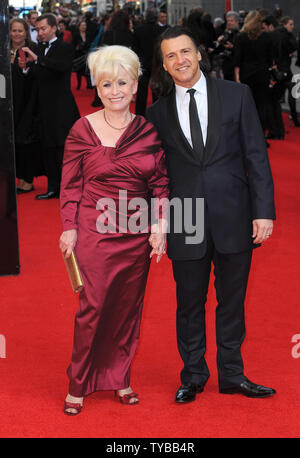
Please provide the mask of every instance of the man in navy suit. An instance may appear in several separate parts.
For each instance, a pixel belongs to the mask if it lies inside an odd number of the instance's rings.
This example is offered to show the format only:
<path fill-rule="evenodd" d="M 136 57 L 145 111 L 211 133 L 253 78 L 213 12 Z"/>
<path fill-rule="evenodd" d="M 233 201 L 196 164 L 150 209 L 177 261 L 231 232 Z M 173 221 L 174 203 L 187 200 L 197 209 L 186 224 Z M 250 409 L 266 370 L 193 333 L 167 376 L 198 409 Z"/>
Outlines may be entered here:
<path fill-rule="evenodd" d="M 206 344 L 205 321 L 205 306 L 212 261 L 215 269 L 215 284 L 218 304 L 216 312 L 217 359 L 219 392 L 229 394 L 237 393 L 250 397 L 267 397 L 274 394 L 275 390 L 249 381 L 244 374 L 241 346 L 245 336 L 244 303 L 253 248 L 268 239 L 272 233 L 275 214 L 273 182 L 264 137 L 250 89 L 245 85 L 229 81 L 213 79 L 200 68 L 201 55 L 191 32 L 176 26 L 165 31 L 160 39 L 160 47 L 162 67 L 162 97 L 147 110 L 147 117 L 155 126 L 162 140 L 165 151 L 170 184 L 171 198 L 179 199 L 183 205 L 186 198 L 192 199 L 194 211 L 196 199 L 204 199 L 204 239 L 198 243 L 188 243 L 185 231 L 176 234 L 174 215 L 170 217 L 167 252 L 172 262 L 177 294 L 177 344 L 184 365 L 181 375 L 181 385 L 176 394 L 175 402 L 184 403 L 195 400 L 196 394 L 202 392 L 210 374 L 205 359 Z"/>

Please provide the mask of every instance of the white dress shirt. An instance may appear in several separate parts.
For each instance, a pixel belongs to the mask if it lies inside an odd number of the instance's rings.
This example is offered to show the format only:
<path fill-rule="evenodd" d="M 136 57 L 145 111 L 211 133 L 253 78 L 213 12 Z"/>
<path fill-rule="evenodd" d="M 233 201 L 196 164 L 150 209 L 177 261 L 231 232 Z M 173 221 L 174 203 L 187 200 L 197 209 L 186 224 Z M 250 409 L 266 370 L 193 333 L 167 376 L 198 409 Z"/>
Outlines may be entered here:
<path fill-rule="evenodd" d="M 53 39 L 49 41 L 49 44 L 47 48 L 45 48 L 44 57 L 47 54 L 51 46 L 57 39 L 57 37 L 54 37 Z M 29 72 L 29 68 L 25 68 L 27 69 L 23 69 L 23 73 L 26 74 Z M 35 64 L 37 64 L 37 61 L 35 61 Z"/>
<path fill-rule="evenodd" d="M 30 25 L 29 29 L 30 29 L 31 42 L 32 41 L 36 43 L 38 43 L 37 35 L 38 33 L 36 28 Z"/>
<path fill-rule="evenodd" d="M 46 55 L 48 53 L 51 46 L 57 39 L 57 37 L 54 37 L 53 39 L 49 41 L 49 45 L 45 50 L 45 54 L 43 55 Z"/>
<path fill-rule="evenodd" d="M 194 95 L 197 107 L 199 119 L 201 127 L 204 146 L 206 143 L 207 134 L 208 116 L 207 89 L 206 79 L 203 73 L 201 71 L 201 76 L 197 83 L 193 87 L 196 91 Z M 176 103 L 178 116 L 180 125 L 183 132 L 186 138 L 192 147 L 189 114 L 189 110 L 190 94 L 186 92 L 190 89 L 181 86 L 175 85 L 176 91 Z"/>

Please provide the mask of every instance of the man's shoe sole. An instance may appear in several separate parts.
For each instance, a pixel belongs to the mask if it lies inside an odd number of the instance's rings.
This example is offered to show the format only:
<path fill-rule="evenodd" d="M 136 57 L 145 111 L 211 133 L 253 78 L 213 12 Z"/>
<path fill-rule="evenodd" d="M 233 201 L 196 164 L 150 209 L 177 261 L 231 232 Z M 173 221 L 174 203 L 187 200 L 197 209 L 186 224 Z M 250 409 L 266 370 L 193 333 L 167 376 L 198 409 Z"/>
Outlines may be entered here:
<path fill-rule="evenodd" d="M 244 392 L 241 392 L 233 390 L 220 390 L 218 391 L 222 394 L 238 394 L 251 398 L 264 398 L 273 396 L 275 393 L 266 394 L 262 395 L 248 394 Z"/>

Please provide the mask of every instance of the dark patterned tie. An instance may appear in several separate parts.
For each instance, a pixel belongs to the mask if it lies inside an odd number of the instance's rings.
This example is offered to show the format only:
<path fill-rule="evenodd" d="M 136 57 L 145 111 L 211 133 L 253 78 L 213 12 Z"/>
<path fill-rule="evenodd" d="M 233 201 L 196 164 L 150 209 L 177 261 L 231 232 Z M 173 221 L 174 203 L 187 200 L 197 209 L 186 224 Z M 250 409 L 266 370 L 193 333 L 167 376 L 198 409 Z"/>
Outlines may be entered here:
<path fill-rule="evenodd" d="M 203 160 L 204 152 L 204 144 L 202 135 L 202 131 L 198 115 L 197 105 L 194 97 L 195 89 L 190 89 L 187 91 L 190 95 L 189 109 L 190 123 L 191 137 L 194 150 L 200 155 L 201 160 Z"/>

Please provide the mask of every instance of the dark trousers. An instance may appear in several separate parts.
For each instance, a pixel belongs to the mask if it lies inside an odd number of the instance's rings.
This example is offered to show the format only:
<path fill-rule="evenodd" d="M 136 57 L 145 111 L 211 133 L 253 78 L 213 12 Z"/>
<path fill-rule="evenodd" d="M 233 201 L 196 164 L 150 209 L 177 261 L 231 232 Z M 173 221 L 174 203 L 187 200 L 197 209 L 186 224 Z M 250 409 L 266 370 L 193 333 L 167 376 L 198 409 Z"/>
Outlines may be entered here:
<path fill-rule="evenodd" d="M 248 84 L 252 92 L 253 97 L 255 102 L 259 118 L 260 119 L 262 128 L 264 131 L 270 128 L 270 112 L 272 108 L 272 101 L 270 87 L 269 89 L 268 84 L 259 84 L 261 83 L 253 84 L 249 81 L 245 84 Z"/>
<path fill-rule="evenodd" d="M 292 119 L 295 125 L 299 124 L 299 120 L 297 111 L 296 106 L 296 100 L 292 93 L 293 89 L 296 84 L 296 83 L 291 81 L 287 81 L 285 84 L 285 89 L 288 89 L 288 102 Z"/>
<path fill-rule="evenodd" d="M 87 88 L 92 88 L 91 84 L 90 75 L 91 74 L 87 73 L 80 71 L 81 72 L 76 72 L 77 80 L 77 89 L 79 90 L 81 87 L 81 82 L 83 76 L 86 80 L 86 84 Z"/>
<path fill-rule="evenodd" d="M 94 90 L 95 94 L 94 99 L 92 103 L 92 107 L 93 106 L 97 107 L 102 105 L 102 102 L 98 95 L 98 92 L 96 87 L 94 87 Z"/>
<path fill-rule="evenodd" d="M 43 159 L 46 175 L 48 179 L 48 192 L 52 191 L 59 192 L 60 187 L 62 164 L 64 150 L 64 146 L 58 146 L 54 147 L 43 147 Z"/>
<path fill-rule="evenodd" d="M 280 100 L 282 95 L 282 91 L 280 83 L 276 83 L 270 90 L 271 98 L 271 108 L 269 116 L 270 116 L 269 130 L 269 134 L 274 136 L 283 138 L 285 134 L 285 130 L 283 121 L 282 116 L 282 110 Z"/>
<path fill-rule="evenodd" d="M 32 183 L 34 176 L 35 164 L 34 162 L 36 158 L 35 156 L 36 150 L 36 144 L 21 145 L 15 144 L 16 164 L 16 175 L 18 179 L 22 179 L 28 183 Z"/>
<path fill-rule="evenodd" d="M 241 353 L 241 348 L 245 335 L 244 303 L 252 255 L 252 250 L 236 254 L 223 254 L 216 251 L 211 237 L 208 242 L 206 255 L 202 259 L 189 261 L 173 261 L 173 272 L 176 283 L 177 299 L 177 339 L 178 349 L 184 364 L 181 374 L 181 383 L 205 384 L 209 376 L 209 371 L 205 360 L 206 342 L 205 317 L 205 305 L 206 301 L 212 261 L 214 265 L 215 285 L 218 305 L 216 311 L 217 369 L 218 367 L 219 388 L 228 388 L 245 380 L 243 363 Z"/>
<path fill-rule="evenodd" d="M 276 98 L 278 98 L 280 102 L 284 97 L 286 90 L 288 90 L 288 102 L 290 110 L 290 113 L 293 121 L 296 126 L 299 122 L 298 115 L 296 107 L 296 100 L 293 96 L 292 92 L 294 87 L 297 84 L 289 80 L 275 84 L 273 91 L 275 92 Z"/>
<path fill-rule="evenodd" d="M 136 111 L 135 109 L 136 114 L 140 115 L 145 116 L 146 109 L 147 105 L 148 91 L 151 74 L 150 72 L 146 71 L 145 71 L 139 80 L 137 93 L 136 98 Z M 153 103 L 157 98 L 152 92 L 152 99 Z"/>
<path fill-rule="evenodd" d="M 227 80 L 235 81 L 235 77 L 234 64 L 233 58 L 232 57 L 228 59 L 226 58 L 224 58 L 222 66 L 223 76 L 224 74 L 224 79 Z"/>

